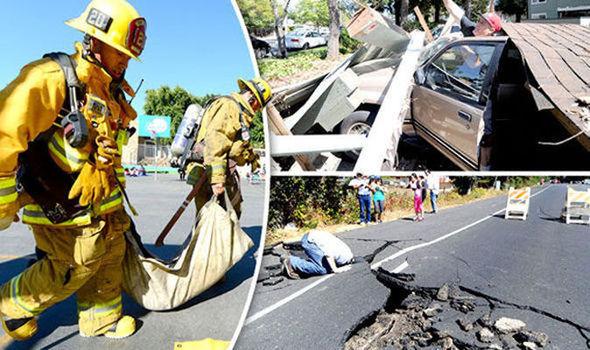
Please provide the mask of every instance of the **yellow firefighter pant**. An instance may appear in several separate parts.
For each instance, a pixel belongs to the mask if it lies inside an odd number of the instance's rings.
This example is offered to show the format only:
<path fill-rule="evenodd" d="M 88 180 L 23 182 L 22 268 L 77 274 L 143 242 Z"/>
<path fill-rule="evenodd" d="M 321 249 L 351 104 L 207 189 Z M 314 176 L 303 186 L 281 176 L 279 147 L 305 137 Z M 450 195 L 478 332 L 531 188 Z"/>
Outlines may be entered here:
<path fill-rule="evenodd" d="M 237 170 L 234 165 L 228 169 L 226 176 L 225 189 L 235 211 L 239 218 L 241 215 L 241 203 L 243 200 L 241 195 L 239 173 L 238 175 Z M 195 198 L 195 202 L 197 214 L 202 206 L 209 201 L 213 195 L 210 182 L 207 180 Z M 205 167 L 201 164 L 197 164 L 191 171 L 189 175 L 188 183 L 193 185 L 198 182 L 198 180 L 201 176 L 205 176 Z"/>
<path fill-rule="evenodd" d="M 76 293 L 78 306 L 79 326 L 81 333 L 88 336 L 101 335 L 122 317 L 121 293 L 122 275 L 122 262 L 125 252 L 125 243 L 124 232 L 129 229 L 130 220 L 124 209 L 93 219 L 91 224 L 83 227 L 63 228 L 53 226 L 31 225 L 38 248 L 48 255 L 5 284 L 0 289 L 0 313 L 12 319 L 31 317 L 39 314 L 46 309 Z"/>

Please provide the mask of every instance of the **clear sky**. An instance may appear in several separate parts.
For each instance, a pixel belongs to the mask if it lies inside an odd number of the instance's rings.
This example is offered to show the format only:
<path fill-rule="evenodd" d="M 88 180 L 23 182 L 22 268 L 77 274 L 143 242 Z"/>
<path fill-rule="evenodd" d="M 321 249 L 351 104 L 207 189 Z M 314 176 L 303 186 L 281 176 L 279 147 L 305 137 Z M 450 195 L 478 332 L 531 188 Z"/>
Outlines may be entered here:
<path fill-rule="evenodd" d="M 147 43 L 140 62 L 131 60 L 125 77 L 135 89 L 143 77 L 145 80 L 140 93 L 132 105 L 142 114 L 146 90 L 164 85 L 183 87 L 198 97 L 208 93 L 225 94 L 237 90 L 236 81 L 238 77 L 251 78 L 255 73 L 240 24 L 230 0 L 177 0 L 173 1 L 129 0 L 147 20 Z M 89 1 L 60 0 L 50 1 L 29 0 L 3 1 L 0 19 L 0 90 L 15 78 L 22 67 L 29 62 L 41 58 L 43 54 L 54 51 L 73 52 L 73 42 L 81 40 L 83 34 L 63 24 L 65 20 L 75 17 L 82 13 Z"/>

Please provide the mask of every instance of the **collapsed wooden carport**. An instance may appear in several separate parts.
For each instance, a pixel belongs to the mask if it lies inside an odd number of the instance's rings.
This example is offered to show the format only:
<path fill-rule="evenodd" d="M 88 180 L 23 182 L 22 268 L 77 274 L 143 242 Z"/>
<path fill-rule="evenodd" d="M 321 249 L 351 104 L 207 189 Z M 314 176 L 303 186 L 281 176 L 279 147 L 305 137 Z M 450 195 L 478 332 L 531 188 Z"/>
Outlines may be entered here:
<path fill-rule="evenodd" d="M 556 113 L 557 118 L 573 136 L 563 141 L 575 138 L 590 152 L 590 29 L 579 25 L 567 24 L 553 24 L 505 23 L 504 30 L 520 51 L 532 75 L 529 80 L 532 84 L 537 83 L 534 87 L 544 94 L 561 113 Z"/>

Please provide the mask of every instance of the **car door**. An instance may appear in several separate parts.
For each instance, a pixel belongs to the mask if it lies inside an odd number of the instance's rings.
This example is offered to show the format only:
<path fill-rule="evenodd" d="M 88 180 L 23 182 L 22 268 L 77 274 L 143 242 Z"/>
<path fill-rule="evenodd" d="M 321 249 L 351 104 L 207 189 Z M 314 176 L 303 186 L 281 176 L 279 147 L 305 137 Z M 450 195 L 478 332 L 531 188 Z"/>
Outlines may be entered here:
<path fill-rule="evenodd" d="M 317 41 L 317 37 L 316 37 L 314 32 L 310 32 L 307 34 L 307 38 L 309 42 L 310 46 L 310 47 L 314 47 L 318 45 Z"/>
<path fill-rule="evenodd" d="M 420 68 L 424 78 L 412 91 L 412 115 L 414 124 L 418 133 L 463 169 L 478 169 L 478 145 L 483 131 L 484 123 L 483 116 L 488 94 L 484 92 L 484 86 L 489 86 L 489 81 L 494 70 L 494 57 L 497 53 L 497 44 L 493 42 L 472 42 L 466 41 L 449 45 Z"/>

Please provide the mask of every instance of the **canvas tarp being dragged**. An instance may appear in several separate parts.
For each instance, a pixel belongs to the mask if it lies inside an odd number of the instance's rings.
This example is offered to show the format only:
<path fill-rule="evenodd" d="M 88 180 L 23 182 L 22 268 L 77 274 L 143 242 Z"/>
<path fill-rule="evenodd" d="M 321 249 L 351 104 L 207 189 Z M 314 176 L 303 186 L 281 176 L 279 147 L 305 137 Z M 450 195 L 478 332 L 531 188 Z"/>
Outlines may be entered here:
<path fill-rule="evenodd" d="M 196 227 L 183 244 L 182 249 L 178 256 L 171 261 L 163 261 L 153 256 L 143 247 L 140 238 L 135 229 L 130 230 L 126 235 L 128 245 L 123 265 L 123 286 L 126 292 L 130 295 L 141 305 L 147 309 L 156 311 L 173 309 L 185 303 L 217 283 L 233 265 L 237 263 L 253 245 L 252 239 L 240 228 L 238 217 L 225 193 L 224 199 L 227 207 L 227 211 L 219 205 L 215 197 L 205 204 L 198 214 Z"/>

